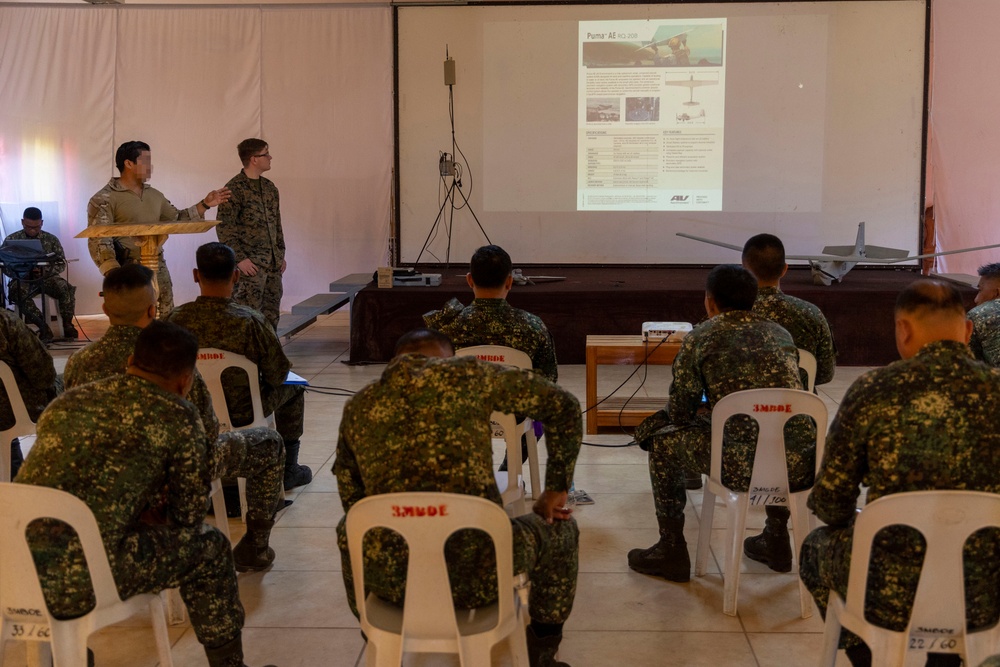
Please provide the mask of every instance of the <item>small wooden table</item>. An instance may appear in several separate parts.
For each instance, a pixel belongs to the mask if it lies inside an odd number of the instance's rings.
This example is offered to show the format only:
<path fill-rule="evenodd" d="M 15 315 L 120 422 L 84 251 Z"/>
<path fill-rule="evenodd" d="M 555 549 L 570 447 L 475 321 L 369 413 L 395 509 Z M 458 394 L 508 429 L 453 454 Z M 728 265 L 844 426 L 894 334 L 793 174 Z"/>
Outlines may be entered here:
<path fill-rule="evenodd" d="M 668 341 L 659 345 L 654 341 L 646 342 L 641 335 L 587 335 L 586 343 L 586 434 L 597 434 L 601 427 L 637 426 L 643 419 L 666 406 L 667 398 L 636 397 L 626 402 L 627 398 L 607 398 L 597 407 L 597 366 L 602 365 L 638 365 L 644 363 L 656 365 L 671 365 L 680 347 L 680 341 Z"/>

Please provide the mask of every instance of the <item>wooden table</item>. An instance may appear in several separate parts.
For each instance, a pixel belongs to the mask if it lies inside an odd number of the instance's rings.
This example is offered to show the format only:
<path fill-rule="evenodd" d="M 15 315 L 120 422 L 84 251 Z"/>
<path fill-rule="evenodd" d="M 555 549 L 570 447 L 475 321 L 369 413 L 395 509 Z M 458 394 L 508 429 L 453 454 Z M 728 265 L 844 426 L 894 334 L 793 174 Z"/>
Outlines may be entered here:
<path fill-rule="evenodd" d="M 643 397 L 634 397 L 626 403 L 627 398 L 606 398 L 598 407 L 597 386 L 597 366 L 602 365 L 638 365 L 645 363 L 656 365 L 671 365 L 680 347 L 680 341 L 669 341 L 657 346 L 655 341 L 646 343 L 641 335 L 587 335 L 586 343 L 586 434 L 597 434 L 601 427 L 637 426 L 643 419 L 666 406 L 667 398 Z"/>

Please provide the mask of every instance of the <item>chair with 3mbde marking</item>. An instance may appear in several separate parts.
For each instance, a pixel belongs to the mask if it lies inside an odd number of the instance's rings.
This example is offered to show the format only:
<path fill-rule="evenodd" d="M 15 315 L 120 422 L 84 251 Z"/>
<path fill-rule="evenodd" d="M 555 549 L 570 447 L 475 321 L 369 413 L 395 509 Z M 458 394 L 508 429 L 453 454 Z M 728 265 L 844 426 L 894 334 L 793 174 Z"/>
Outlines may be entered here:
<path fill-rule="evenodd" d="M 801 390 L 776 388 L 762 388 L 731 393 L 717 402 L 712 411 L 712 443 L 710 471 L 704 493 L 695 568 L 697 577 L 705 574 L 713 522 L 716 496 L 720 496 L 727 507 L 728 523 L 724 559 L 724 614 L 736 615 L 741 559 L 747 512 L 751 505 L 787 505 L 790 511 L 797 555 L 808 531 L 810 514 L 805 504 L 810 488 L 790 493 L 784 442 L 784 426 L 789 419 L 797 415 L 809 415 L 816 423 L 816 469 L 822 460 L 828 418 L 826 405 L 817 395 Z M 739 491 L 728 488 L 722 482 L 723 434 L 726 421 L 736 415 L 748 415 L 757 422 L 759 430 L 749 491 Z M 812 597 L 800 581 L 801 616 L 806 619 L 812 615 Z M 771 406 L 781 409 L 768 410 Z"/>
<path fill-rule="evenodd" d="M 173 667 L 163 607 L 158 595 L 141 594 L 122 600 L 116 586 L 96 520 L 90 508 L 79 498 L 57 489 L 13 483 L 0 483 L 0 585 L 0 666 L 4 663 L 4 644 L 12 639 L 30 642 L 35 663 L 39 663 L 39 643 L 50 643 L 55 667 L 87 667 L 87 638 L 98 630 L 138 614 L 150 613 L 161 667 Z M 70 525 L 78 536 L 83 549 L 96 601 L 95 607 L 84 616 L 63 620 L 52 617 L 46 605 L 26 535 L 27 528 L 35 519 L 56 519 Z"/>
<path fill-rule="evenodd" d="M 491 416 L 491 426 L 495 437 L 501 437 L 505 440 L 507 455 L 507 472 L 496 472 L 496 478 L 505 507 L 510 506 L 514 516 L 524 515 L 528 510 L 525 500 L 521 446 L 521 440 L 523 435 L 527 444 L 530 481 L 533 498 L 541 494 L 540 470 L 538 456 L 538 450 L 533 421 L 527 417 L 518 424 L 514 415 L 495 412 Z M 455 351 L 456 356 L 474 356 L 482 360 L 527 370 L 533 369 L 530 357 L 524 352 L 505 346 L 484 345 L 462 348 Z"/>

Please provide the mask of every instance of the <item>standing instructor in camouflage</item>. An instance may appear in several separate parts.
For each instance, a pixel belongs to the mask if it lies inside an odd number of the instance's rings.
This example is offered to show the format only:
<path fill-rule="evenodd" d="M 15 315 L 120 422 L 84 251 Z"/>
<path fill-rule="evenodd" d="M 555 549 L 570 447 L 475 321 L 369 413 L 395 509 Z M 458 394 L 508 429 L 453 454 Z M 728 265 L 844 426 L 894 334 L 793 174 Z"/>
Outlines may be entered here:
<path fill-rule="evenodd" d="M 491 412 L 522 413 L 547 425 L 548 457 L 545 485 L 530 514 L 512 520 L 515 572 L 527 572 L 531 583 L 529 605 L 531 622 L 527 632 L 530 667 L 567 667 L 554 659 L 574 600 L 578 566 L 578 528 L 565 504 L 583 433 L 578 401 L 573 395 L 535 373 L 500 366 L 469 357 L 454 357 L 450 339 L 435 330 L 420 329 L 403 336 L 381 378 L 358 392 L 344 407 L 334 468 L 345 513 L 365 497 L 386 493 L 431 491 L 466 494 L 502 503 L 493 472 L 489 421 Z M 496 601 L 496 580 L 484 574 L 495 570 L 492 543 L 469 531 L 462 531 L 449 540 L 446 549 L 455 603 L 463 608 L 476 608 Z M 366 539 L 365 582 L 367 590 L 392 603 L 402 605 L 406 572 L 405 545 L 392 533 Z M 355 615 L 354 585 L 346 539 L 345 519 L 337 527 L 347 595 Z"/>
<path fill-rule="evenodd" d="M 825 616 L 830 590 L 846 596 L 856 505 L 862 483 L 868 487 L 867 502 L 894 493 L 939 489 L 961 489 L 1000 493 L 1000 431 L 996 422 L 1000 409 L 1000 372 L 975 360 L 966 344 L 972 330 L 959 292 L 948 283 L 921 279 L 902 291 L 895 306 L 895 338 L 902 360 L 864 374 L 848 390 L 831 425 L 819 476 L 807 504 L 826 525 L 809 534 L 802 547 L 800 576 Z M 866 617 L 877 625 L 897 632 L 905 630 L 925 550 L 923 539 L 907 528 L 895 525 L 879 533 L 873 542 L 866 600 Z M 966 617 L 969 631 L 993 626 L 1000 614 L 1000 541 L 995 530 L 974 533 L 964 546 Z M 845 632 L 840 641 L 855 667 L 871 665 L 871 652 L 855 635 Z M 927 665 L 959 663 L 931 662 Z"/>
<path fill-rule="evenodd" d="M 690 580 L 690 558 L 683 533 L 686 500 L 685 471 L 708 474 L 711 460 L 711 411 L 717 402 L 730 393 L 749 389 L 779 387 L 801 389 L 796 348 L 790 334 L 779 325 L 751 311 L 757 294 L 757 283 L 749 272 L 737 265 L 719 265 L 708 274 L 705 303 L 710 319 L 698 325 L 685 337 L 673 365 L 673 381 L 670 388 L 668 408 L 645 419 L 636 430 L 635 439 L 649 454 L 649 467 L 660 540 L 648 549 L 632 549 L 628 554 L 628 566 L 639 573 L 659 576 L 676 583 Z M 724 433 L 722 482 L 733 489 L 748 489 L 756 445 L 756 426 L 748 416 L 738 415 L 728 421 Z M 806 417 L 793 417 L 786 428 L 786 451 L 789 483 L 793 492 L 811 486 L 815 467 L 815 425 Z"/>
<path fill-rule="evenodd" d="M 272 160 L 267 142 L 251 137 L 241 142 L 236 149 L 244 168 L 226 184 L 232 195 L 229 201 L 219 206 L 217 232 L 219 240 L 234 250 L 241 277 L 232 296 L 235 302 L 261 312 L 276 332 L 279 323 L 281 299 L 283 293 L 282 276 L 286 268 L 285 245 L 281 222 L 278 190 L 272 181 L 264 177 L 263 173 L 270 170 Z"/>
<path fill-rule="evenodd" d="M 210 667 L 243 667 L 241 632 L 244 620 L 229 543 L 219 531 L 202 523 L 209 486 L 204 428 L 194 407 L 184 399 L 192 385 L 198 345 L 194 336 L 175 325 L 157 321 L 141 331 L 126 372 L 71 389 L 52 402 L 37 424 L 37 440 L 16 481 L 63 490 L 83 500 L 94 513 L 119 593 L 124 597 L 179 587 L 198 641 L 204 646 Z M 87 612 L 95 604 L 81 545 L 71 532 L 54 525 L 32 525 L 27 533 L 48 607 L 57 618 L 71 618 Z"/>

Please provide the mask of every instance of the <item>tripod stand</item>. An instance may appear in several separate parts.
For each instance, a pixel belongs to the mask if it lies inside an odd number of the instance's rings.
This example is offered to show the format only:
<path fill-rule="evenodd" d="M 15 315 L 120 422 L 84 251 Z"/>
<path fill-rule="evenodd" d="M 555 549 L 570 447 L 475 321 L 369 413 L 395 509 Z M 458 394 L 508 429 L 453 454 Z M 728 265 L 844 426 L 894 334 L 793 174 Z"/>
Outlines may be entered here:
<path fill-rule="evenodd" d="M 440 208 L 414 264 L 418 264 L 443 222 L 447 239 L 445 266 L 450 266 L 450 255 L 455 211 L 464 207 L 468 209 L 487 242 L 492 243 L 462 188 L 461 178 L 462 174 L 461 166 L 455 158 L 457 153 L 464 156 L 456 141 L 453 91 L 454 83 L 453 70 L 450 84 L 447 73 L 449 60 L 446 60 L 446 81 L 449 91 L 449 109 L 452 143 L 451 162 L 442 155 L 439 162 L 441 178 L 444 183 L 450 175 L 451 179 Z M 455 198 L 456 192 L 461 198 L 463 203 L 458 205 Z"/>

